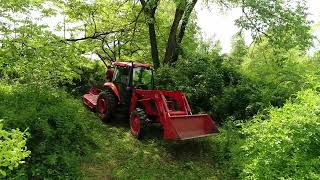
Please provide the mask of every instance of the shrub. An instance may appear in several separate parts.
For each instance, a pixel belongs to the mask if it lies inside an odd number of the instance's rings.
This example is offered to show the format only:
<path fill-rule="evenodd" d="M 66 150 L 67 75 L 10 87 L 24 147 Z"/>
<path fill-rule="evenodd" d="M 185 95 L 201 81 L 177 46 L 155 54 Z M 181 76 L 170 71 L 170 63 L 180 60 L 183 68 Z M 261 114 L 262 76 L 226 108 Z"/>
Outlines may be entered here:
<path fill-rule="evenodd" d="M 214 97 L 212 103 L 214 116 L 223 121 L 231 116 L 234 119 L 240 119 L 242 120 L 249 119 L 256 114 L 259 113 L 269 106 L 278 107 L 282 107 L 286 101 L 296 93 L 301 90 L 314 87 L 319 81 L 318 64 L 313 60 L 304 55 L 303 53 L 297 50 L 293 49 L 287 51 L 279 49 L 275 49 L 265 42 L 261 42 L 255 49 L 251 49 L 252 53 L 246 55 L 244 60 L 239 69 L 238 65 L 235 69 L 241 73 L 241 79 L 235 84 L 225 86 L 221 95 Z"/>
<path fill-rule="evenodd" d="M 99 87 L 102 86 L 105 81 L 106 74 L 105 76 L 106 71 L 105 67 L 98 61 L 91 61 L 87 59 L 85 59 L 80 62 L 72 67 L 72 71 L 79 75 L 75 78 L 73 78 L 71 82 L 63 82 L 59 84 L 59 87 L 64 87 L 65 90 L 70 93 L 77 96 L 82 95 L 86 92 L 94 85 Z"/>
<path fill-rule="evenodd" d="M 1 138 L 0 145 L 0 176 L 4 177 L 8 176 L 13 169 L 18 167 L 20 164 L 24 163 L 24 159 L 30 155 L 30 151 L 27 150 L 26 145 L 28 134 L 27 132 L 22 132 L 18 130 L 20 129 L 13 129 L 9 131 L 3 130 L 3 125 L 0 121 L 0 140 Z"/>
<path fill-rule="evenodd" d="M 241 119 L 243 120 L 252 116 L 259 112 L 260 110 L 269 105 L 269 103 L 262 103 L 261 91 L 260 87 L 254 82 L 246 78 L 242 78 L 240 83 L 235 85 L 225 86 L 221 95 L 217 96 L 212 99 L 212 112 L 213 116 L 223 122 L 228 118 L 231 119 Z"/>
<path fill-rule="evenodd" d="M 62 91 L 42 86 L 24 85 L 6 85 L 1 82 L 0 89 L 0 119 L 4 119 L 5 128 L 18 128 L 22 130 L 28 129 L 30 136 L 27 142 L 27 146 L 31 153 L 30 158 L 26 159 L 26 163 L 21 167 L 24 171 L 27 178 L 51 178 L 55 179 L 60 178 L 75 178 L 80 176 L 79 163 L 80 156 L 87 154 L 95 143 L 93 142 L 90 129 L 95 123 L 90 119 L 95 119 L 95 117 L 87 113 L 85 108 L 79 100 L 76 100 L 66 93 Z"/>
<path fill-rule="evenodd" d="M 297 94 L 297 99 L 287 102 L 282 108 L 270 110 L 269 120 L 262 120 L 262 117 L 258 116 L 254 118 L 253 122 L 244 124 L 243 129 L 244 140 L 240 140 L 238 146 L 234 146 L 232 150 L 233 156 L 233 164 L 237 164 L 241 179 L 320 179 L 320 130 L 320 94 L 311 90 L 307 90 Z"/>
<path fill-rule="evenodd" d="M 189 103 L 193 109 L 194 113 L 201 112 L 208 112 L 212 110 L 212 99 L 222 93 L 223 87 L 227 84 L 235 84 L 239 79 L 238 74 L 230 69 L 226 68 L 221 65 L 221 56 L 211 58 L 205 57 L 196 58 L 190 57 L 187 59 L 183 59 L 178 61 L 174 68 L 166 66 L 163 67 L 158 70 L 156 76 L 156 82 L 157 88 L 164 89 L 175 90 L 179 90 L 186 93 Z"/>
<path fill-rule="evenodd" d="M 40 26 L 33 25 L 29 27 L 23 26 L 18 28 L 24 32 L 22 35 L 15 38 L 3 39 L 0 54 L 0 78 L 9 82 L 18 82 L 24 84 L 45 84 L 57 87 L 63 87 L 68 91 L 77 94 L 82 92 L 90 86 L 90 83 L 100 82 L 104 77 L 105 69 L 103 64 L 99 61 L 90 60 L 82 56 L 82 51 L 78 50 L 84 48 L 77 44 L 68 45 L 58 37 L 49 32 L 43 32 Z"/>

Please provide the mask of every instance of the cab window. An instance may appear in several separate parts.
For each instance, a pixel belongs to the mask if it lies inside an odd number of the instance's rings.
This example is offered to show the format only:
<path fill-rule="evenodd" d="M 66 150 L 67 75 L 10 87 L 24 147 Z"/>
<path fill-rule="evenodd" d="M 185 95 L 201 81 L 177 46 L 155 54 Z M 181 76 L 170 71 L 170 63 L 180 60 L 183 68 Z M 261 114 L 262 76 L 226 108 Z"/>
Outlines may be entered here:
<path fill-rule="evenodd" d="M 126 86 L 129 82 L 129 76 L 130 72 L 129 68 L 123 67 L 117 67 L 114 72 L 113 81 L 116 82 L 123 84 L 126 84 Z"/>
<path fill-rule="evenodd" d="M 133 84 L 136 88 L 147 89 L 152 89 L 152 71 L 148 69 L 140 68 L 142 67 L 138 67 L 133 69 Z"/>

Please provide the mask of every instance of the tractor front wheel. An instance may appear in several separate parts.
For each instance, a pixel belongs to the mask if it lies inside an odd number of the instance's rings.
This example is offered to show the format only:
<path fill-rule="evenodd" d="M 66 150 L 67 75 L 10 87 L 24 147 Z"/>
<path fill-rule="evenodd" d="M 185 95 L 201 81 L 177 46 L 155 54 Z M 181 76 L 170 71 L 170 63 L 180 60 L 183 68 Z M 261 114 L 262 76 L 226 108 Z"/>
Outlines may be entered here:
<path fill-rule="evenodd" d="M 135 137 L 140 140 L 143 139 L 145 127 L 145 124 L 147 116 L 144 110 L 140 108 L 136 108 L 136 110 L 132 112 L 131 111 L 130 118 L 130 128 L 131 134 Z"/>
<path fill-rule="evenodd" d="M 100 93 L 98 98 L 97 101 L 97 106 L 96 110 L 98 115 L 102 121 L 107 122 L 108 122 L 111 120 L 111 116 L 114 111 L 116 107 L 116 98 L 113 93 L 108 90 L 107 90 Z"/>

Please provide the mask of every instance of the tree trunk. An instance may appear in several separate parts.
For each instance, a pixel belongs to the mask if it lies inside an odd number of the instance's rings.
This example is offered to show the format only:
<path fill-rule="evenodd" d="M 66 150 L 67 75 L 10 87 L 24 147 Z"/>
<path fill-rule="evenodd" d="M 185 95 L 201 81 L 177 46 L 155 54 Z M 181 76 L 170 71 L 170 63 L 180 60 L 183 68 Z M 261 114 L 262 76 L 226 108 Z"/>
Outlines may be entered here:
<path fill-rule="evenodd" d="M 184 13 L 185 8 L 177 7 L 176 10 L 174 20 L 171 26 L 171 28 L 167 43 L 166 51 L 164 61 L 164 63 L 169 64 L 171 64 L 173 58 L 175 53 L 176 53 L 177 41 L 176 35 L 177 33 L 178 27 Z"/>
<path fill-rule="evenodd" d="M 158 53 L 157 40 L 156 36 L 155 27 L 154 23 L 148 23 L 149 35 L 150 42 L 151 48 L 151 54 L 153 62 L 154 68 L 156 69 L 160 67 L 160 62 Z"/>
<path fill-rule="evenodd" d="M 178 58 L 180 51 L 180 45 L 182 41 L 185 34 L 186 28 L 189 21 L 190 16 L 193 9 L 194 9 L 195 5 L 197 2 L 197 0 L 192 0 L 192 1 L 189 5 L 188 3 L 187 9 L 184 14 L 181 25 L 177 40 L 177 44 L 176 51 L 174 54 L 173 58 L 171 62 L 172 63 L 176 62 L 178 59 Z"/>
<path fill-rule="evenodd" d="M 152 5 L 149 6 L 150 7 L 145 7 L 148 6 L 147 1 L 146 3 L 145 0 L 140 0 L 141 3 L 144 9 L 144 12 L 146 16 L 150 18 L 148 21 L 148 25 L 149 37 L 151 49 L 151 54 L 153 62 L 153 65 L 155 69 L 159 68 L 160 66 L 159 54 L 158 53 L 157 40 L 155 28 L 155 14 L 157 7 L 158 1 Z"/>

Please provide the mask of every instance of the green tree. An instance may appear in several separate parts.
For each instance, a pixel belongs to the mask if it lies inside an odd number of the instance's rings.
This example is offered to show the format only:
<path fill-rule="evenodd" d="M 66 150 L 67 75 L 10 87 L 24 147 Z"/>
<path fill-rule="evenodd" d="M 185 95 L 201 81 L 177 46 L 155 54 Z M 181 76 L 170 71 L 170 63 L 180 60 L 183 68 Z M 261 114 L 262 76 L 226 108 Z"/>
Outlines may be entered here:
<path fill-rule="evenodd" d="M 157 1 L 158 0 L 144 1 L 140 1 L 141 7 L 134 1 L 125 1 L 124 3 L 113 1 L 103 1 L 97 0 L 89 3 L 82 1 L 66 1 L 66 14 L 70 20 L 84 21 L 85 37 L 72 39 L 67 39 L 70 41 L 91 40 L 89 41 L 102 41 L 102 46 L 92 45 L 96 47 L 102 47 L 103 51 L 110 60 L 115 60 L 115 54 L 121 57 L 122 51 L 131 51 L 131 55 L 135 53 L 138 57 L 145 52 L 149 51 L 155 68 L 159 68 L 161 61 L 165 64 L 174 64 L 177 60 L 181 51 L 186 34 L 190 33 L 194 35 L 194 40 L 197 41 L 195 34 L 189 27 L 193 23 L 192 12 L 197 0 Z M 307 49 L 311 43 L 311 36 L 309 32 L 310 28 L 309 23 L 306 19 L 306 5 L 304 0 L 299 1 L 292 3 L 286 1 L 248 0 L 228 0 L 224 1 L 212 1 L 226 7 L 240 7 L 244 15 L 236 21 L 241 28 L 252 30 L 254 39 L 260 39 L 265 36 L 276 47 L 289 49 L 296 47 L 303 50 Z M 117 14 L 117 16 L 110 16 L 110 14 Z M 166 8 L 162 8 L 165 3 Z M 174 12 L 174 16 L 169 15 Z M 134 50 L 135 46 L 139 50 Z M 167 15 L 164 18 L 163 14 Z M 129 55 L 130 53 L 123 53 Z"/>
<path fill-rule="evenodd" d="M 244 38 L 242 34 L 240 33 L 238 33 L 234 35 L 232 39 L 232 48 L 228 58 L 226 58 L 225 62 L 228 66 L 235 67 L 239 67 L 242 63 L 245 56 L 248 52 L 248 47 L 246 46 Z"/>

